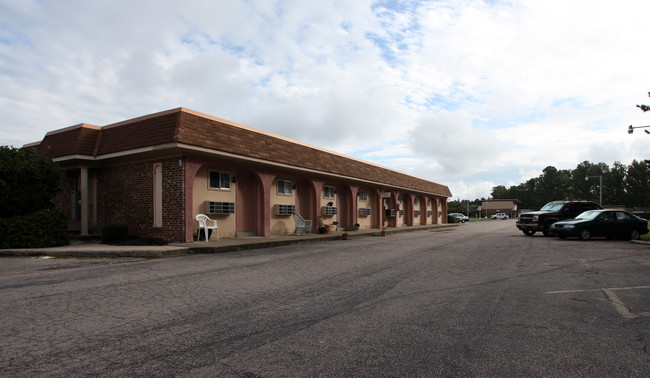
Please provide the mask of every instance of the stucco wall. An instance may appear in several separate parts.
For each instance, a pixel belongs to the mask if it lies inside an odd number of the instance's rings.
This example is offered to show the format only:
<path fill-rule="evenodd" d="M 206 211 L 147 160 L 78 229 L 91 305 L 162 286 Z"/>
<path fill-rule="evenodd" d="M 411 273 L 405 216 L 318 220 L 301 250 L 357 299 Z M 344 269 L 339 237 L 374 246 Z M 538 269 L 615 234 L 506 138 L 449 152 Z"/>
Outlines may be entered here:
<path fill-rule="evenodd" d="M 237 212 L 234 214 L 209 214 L 205 205 L 206 201 L 229 202 L 236 203 L 236 183 L 231 183 L 229 189 L 215 189 L 209 187 L 209 171 L 225 172 L 230 174 L 231 180 L 235 173 L 226 166 L 218 164 L 206 164 L 199 169 L 194 179 L 192 206 L 192 212 L 193 216 L 200 214 L 206 214 L 212 219 L 217 220 L 219 233 L 220 237 L 236 237 Z M 194 234 L 198 229 L 198 222 L 194 221 Z M 213 232 L 211 239 L 216 240 L 216 236 Z"/>
<path fill-rule="evenodd" d="M 357 205 L 357 223 L 359 223 L 361 229 L 368 229 L 373 228 L 373 219 L 376 219 L 379 210 L 377 207 L 377 197 L 374 191 L 368 188 L 359 188 L 367 192 L 367 200 L 365 201 L 361 200 L 359 196 L 356 197 Z M 359 215 L 361 208 L 371 208 L 372 214 L 368 216 L 363 216 Z"/>
<path fill-rule="evenodd" d="M 271 234 L 276 235 L 289 234 L 295 232 L 295 223 L 292 215 L 277 215 L 275 210 L 275 205 L 296 205 L 296 190 L 292 188 L 296 183 L 295 179 L 292 177 L 284 175 L 279 175 L 272 183 L 270 196 L 271 208 Z M 278 193 L 278 180 L 290 181 L 291 185 L 291 194 L 284 194 Z"/>

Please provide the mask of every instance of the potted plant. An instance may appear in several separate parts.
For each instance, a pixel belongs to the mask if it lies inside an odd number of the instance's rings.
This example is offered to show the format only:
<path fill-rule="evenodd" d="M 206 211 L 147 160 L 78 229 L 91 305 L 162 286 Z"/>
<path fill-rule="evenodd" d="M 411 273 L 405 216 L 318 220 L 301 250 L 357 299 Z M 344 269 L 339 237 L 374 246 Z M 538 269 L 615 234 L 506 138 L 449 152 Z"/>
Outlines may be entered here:
<path fill-rule="evenodd" d="M 326 230 L 324 222 L 322 215 L 320 218 L 319 216 L 318 229 L 319 234 L 325 234 Z"/>
<path fill-rule="evenodd" d="M 353 231 L 358 231 L 360 229 L 360 225 L 359 223 L 355 223 L 353 229 L 355 230 Z"/>
<path fill-rule="evenodd" d="M 338 221 L 334 221 L 333 223 L 332 221 L 332 225 L 334 226 L 334 231 L 338 231 Z"/>

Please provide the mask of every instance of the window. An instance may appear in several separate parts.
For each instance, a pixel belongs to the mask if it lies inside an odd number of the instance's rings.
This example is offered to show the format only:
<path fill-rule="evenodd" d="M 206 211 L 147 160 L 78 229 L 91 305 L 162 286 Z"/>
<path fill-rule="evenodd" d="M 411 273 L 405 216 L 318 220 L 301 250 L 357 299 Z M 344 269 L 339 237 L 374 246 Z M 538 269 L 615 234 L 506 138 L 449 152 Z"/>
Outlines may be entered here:
<path fill-rule="evenodd" d="M 278 194 L 287 195 L 291 195 L 292 193 L 292 188 L 291 181 L 277 179 L 277 192 Z"/>
<path fill-rule="evenodd" d="M 367 192 L 364 190 L 360 190 L 359 193 L 359 197 L 360 201 L 367 201 Z"/>
<path fill-rule="evenodd" d="M 414 205 L 418 205 L 419 203 L 417 196 L 414 200 Z"/>
<path fill-rule="evenodd" d="M 323 190 L 324 196 L 324 198 L 334 198 L 335 190 L 335 188 L 330 186 L 324 186 Z"/>
<path fill-rule="evenodd" d="M 230 189 L 230 173 L 214 171 L 209 171 L 209 189 Z"/>
<path fill-rule="evenodd" d="M 623 212 L 616 212 L 616 219 L 621 220 L 627 220 L 631 219 L 629 215 Z"/>

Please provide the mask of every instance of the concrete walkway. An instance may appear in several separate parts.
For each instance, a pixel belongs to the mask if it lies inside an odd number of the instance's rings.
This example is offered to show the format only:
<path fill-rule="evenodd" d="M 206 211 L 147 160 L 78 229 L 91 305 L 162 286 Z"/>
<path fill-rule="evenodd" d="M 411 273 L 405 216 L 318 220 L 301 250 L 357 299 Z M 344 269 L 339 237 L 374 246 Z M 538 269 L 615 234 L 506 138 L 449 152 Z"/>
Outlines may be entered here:
<path fill-rule="evenodd" d="M 221 238 L 219 242 L 215 240 L 186 243 L 172 243 L 162 246 L 136 246 L 110 245 L 88 242 L 78 242 L 65 246 L 46 248 L 18 249 L 0 249 L 0 256 L 42 256 L 65 257 L 133 257 L 156 258 L 192 254 L 199 254 L 220 253 L 251 249 L 274 247 L 293 244 L 323 242 L 331 240 L 341 240 L 343 232 L 338 231 L 325 234 L 317 234 L 287 235 L 264 237 L 253 237 Z M 408 226 L 397 228 L 388 228 L 385 233 L 387 237 L 395 233 L 408 232 L 455 227 L 459 224 L 441 224 L 439 225 L 415 226 Z M 380 229 L 371 229 L 369 230 L 349 231 L 347 236 L 350 240 L 361 237 L 370 237 L 375 236 L 380 237 Z"/>

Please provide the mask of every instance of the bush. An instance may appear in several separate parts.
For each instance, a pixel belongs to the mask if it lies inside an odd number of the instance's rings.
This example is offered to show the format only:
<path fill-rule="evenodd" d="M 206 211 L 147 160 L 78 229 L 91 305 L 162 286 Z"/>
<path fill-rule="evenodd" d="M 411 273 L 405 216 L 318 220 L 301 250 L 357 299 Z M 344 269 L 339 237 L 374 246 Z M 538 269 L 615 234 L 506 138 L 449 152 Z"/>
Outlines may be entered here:
<path fill-rule="evenodd" d="M 101 238 L 102 243 L 112 243 L 124 240 L 128 237 L 128 226 L 123 224 L 110 224 L 101 228 L 101 233 L 102 237 Z"/>
<path fill-rule="evenodd" d="M 43 248 L 70 244 L 67 233 L 68 221 L 62 213 L 54 211 L 38 211 L 29 214 L 16 216 L 9 218 L 0 218 L 0 248 Z"/>
<path fill-rule="evenodd" d="M 451 224 L 452 223 L 459 223 L 459 222 L 458 218 L 451 216 L 448 215 L 447 223 Z"/>
<path fill-rule="evenodd" d="M 1 145 L 0 150 L 0 217 L 7 218 L 28 214 L 51 207 L 51 200 L 59 190 L 59 186 L 62 175 L 62 169 L 48 157 L 29 149 L 18 149 Z"/>

